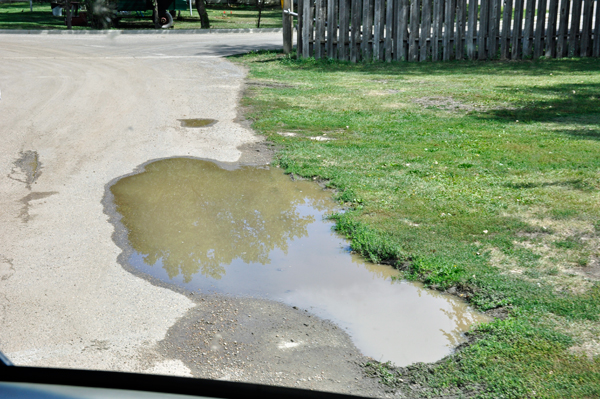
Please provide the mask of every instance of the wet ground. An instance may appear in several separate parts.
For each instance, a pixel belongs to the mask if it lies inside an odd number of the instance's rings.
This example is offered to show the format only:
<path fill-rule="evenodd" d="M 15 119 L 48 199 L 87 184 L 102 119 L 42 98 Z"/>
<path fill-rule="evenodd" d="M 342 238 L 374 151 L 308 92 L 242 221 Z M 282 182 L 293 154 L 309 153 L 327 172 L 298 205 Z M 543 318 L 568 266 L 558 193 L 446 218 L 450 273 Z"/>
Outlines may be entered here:
<path fill-rule="evenodd" d="M 109 189 L 116 206 L 108 211 L 117 213 L 113 219 L 117 224 L 117 240 L 124 251 L 120 258 L 125 265 L 161 281 L 195 293 L 227 295 L 275 300 L 333 322 L 349 334 L 353 342 L 363 354 L 381 361 L 391 361 L 400 366 L 439 360 L 463 340 L 463 334 L 473 323 L 487 320 L 455 297 L 425 289 L 418 285 L 392 279 L 398 273 L 389 266 L 367 263 L 351 253 L 347 243 L 332 231 L 333 224 L 325 219 L 327 215 L 341 210 L 331 199 L 331 194 L 311 181 L 293 181 L 277 168 L 266 166 L 235 166 L 188 158 L 171 158 L 145 164 L 143 172 L 117 180 Z M 228 320 L 232 327 L 252 317 L 235 311 Z M 282 336 L 280 344 L 290 349 L 300 345 L 297 341 L 286 341 Z M 312 340 L 311 331 L 307 328 L 305 340 Z M 201 359 L 210 354 L 210 350 L 199 353 Z"/>
<path fill-rule="evenodd" d="M 3 210 L 0 215 L 0 349 L 18 365 L 96 369 L 197 376 L 269 383 L 378 396 L 385 394 L 374 380 L 364 379 L 359 363 L 366 360 L 343 329 L 316 317 L 307 309 L 258 298 L 233 299 L 222 294 L 195 294 L 137 270 L 122 268 L 123 249 L 106 210 L 106 184 L 130 173 L 149 160 L 185 156 L 229 162 L 266 165 L 272 152 L 239 116 L 237 100 L 243 88 L 245 71 L 218 56 L 281 45 L 280 34 L 266 35 L 119 35 L 104 35 L 5 35 L 0 38 L 0 90 L 0 136 L 4 140 L 0 152 L 0 201 Z M 214 118 L 220 122 L 200 129 L 182 127 L 179 118 Z"/>

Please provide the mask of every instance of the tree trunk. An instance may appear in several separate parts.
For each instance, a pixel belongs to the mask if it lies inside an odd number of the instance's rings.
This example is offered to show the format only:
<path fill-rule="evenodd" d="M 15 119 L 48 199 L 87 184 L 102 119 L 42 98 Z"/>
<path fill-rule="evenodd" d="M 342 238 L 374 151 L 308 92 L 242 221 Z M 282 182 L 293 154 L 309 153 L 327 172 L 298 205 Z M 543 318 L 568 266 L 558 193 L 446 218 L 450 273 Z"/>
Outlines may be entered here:
<path fill-rule="evenodd" d="M 201 28 L 204 29 L 208 29 L 210 28 L 210 24 L 209 19 L 204 0 L 195 0 L 196 2 L 196 8 L 200 17 L 201 23 Z"/>
<path fill-rule="evenodd" d="M 160 21 L 159 9 L 158 4 L 158 0 L 155 0 L 153 1 L 154 5 L 154 10 L 153 14 L 155 29 L 159 29 L 161 28 Z"/>
<path fill-rule="evenodd" d="M 264 0 L 256 0 L 257 3 L 258 13 L 257 28 L 260 28 L 260 26 L 262 10 L 264 4 Z"/>
<path fill-rule="evenodd" d="M 72 6 L 70 0 L 66 0 L 65 5 L 67 13 L 66 17 L 67 29 L 70 30 L 72 29 Z"/>

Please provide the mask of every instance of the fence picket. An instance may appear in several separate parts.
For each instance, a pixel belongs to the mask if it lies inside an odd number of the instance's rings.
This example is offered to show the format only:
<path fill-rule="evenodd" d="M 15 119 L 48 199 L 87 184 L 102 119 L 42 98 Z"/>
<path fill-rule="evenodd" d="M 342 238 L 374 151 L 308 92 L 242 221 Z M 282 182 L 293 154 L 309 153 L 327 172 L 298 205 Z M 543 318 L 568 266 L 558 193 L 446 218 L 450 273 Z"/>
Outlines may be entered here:
<path fill-rule="evenodd" d="M 444 20 L 442 36 L 443 36 L 443 60 L 446 61 L 452 59 L 452 37 L 454 30 L 454 13 L 452 8 L 453 4 L 452 0 L 446 0 L 445 3 Z"/>
<path fill-rule="evenodd" d="M 500 46 L 501 50 L 501 59 L 505 60 L 509 58 L 510 52 L 509 42 L 511 37 L 511 28 L 512 12 L 512 8 L 513 0 L 504 0 L 503 14 L 502 29 Z"/>
<path fill-rule="evenodd" d="M 397 24 L 397 28 L 395 36 L 396 45 L 395 54 L 396 52 L 395 59 L 402 61 L 407 60 L 407 52 L 408 32 L 407 28 L 408 28 L 409 5 L 408 0 L 400 0 L 397 7 L 395 11 Z"/>
<path fill-rule="evenodd" d="M 535 0 L 527 0 L 526 4 L 525 25 L 523 33 L 523 59 L 531 58 L 532 52 L 532 47 L 534 36 L 534 28 L 535 4 Z"/>
<path fill-rule="evenodd" d="M 315 34 L 313 48 L 314 55 L 315 59 L 320 59 L 323 55 L 322 48 L 322 44 L 325 38 L 324 36 L 325 30 L 324 17 L 322 11 L 323 8 L 322 3 L 326 0 L 315 0 Z"/>
<path fill-rule="evenodd" d="M 313 21 L 311 12 L 312 6 L 312 0 L 303 0 L 303 19 L 305 23 L 302 30 L 303 38 L 303 57 L 308 58 L 312 56 L 311 46 L 312 38 Z"/>
<path fill-rule="evenodd" d="M 321 12 L 320 10 L 321 18 L 321 33 L 320 31 L 321 39 L 321 43 L 319 44 L 321 53 L 321 57 L 327 57 L 326 41 L 327 21 L 327 0 L 321 0 Z"/>
<path fill-rule="evenodd" d="M 297 53 L 297 57 L 298 59 L 302 58 L 303 44 L 303 36 L 302 32 L 303 22 L 303 0 L 298 0 L 297 13 L 298 14 L 297 19 L 297 47 L 296 45 Z M 292 32 L 292 38 L 293 36 L 293 30 Z"/>
<path fill-rule="evenodd" d="M 360 59 L 359 54 L 360 50 L 359 45 L 361 25 L 361 13 L 357 11 L 360 10 L 361 0 L 352 0 L 351 13 L 351 32 L 350 39 L 350 58 L 351 62 L 356 62 Z"/>
<path fill-rule="evenodd" d="M 392 62 L 393 43 L 392 36 L 393 36 L 394 16 L 394 0 L 386 0 L 386 14 L 385 19 L 386 23 L 385 32 L 385 62 Z M 397 24 L 397 20 L 395 23 Z"/>
<path fill-rule="evenodd" d="M 350 20 L 349 14 L 350 0 L 339 0 L 339 25 L 338 52 L 338 59 L 346 61 L 349 59 L 349 18 Z"/>
<path fill-rule="evenodd" d="M 431 19 L 432 15 L 431 4 L 432 4 L 431 0 L 423 0 L 422 4 L 421 25 L 422 23 L 419 42 L 420 46 L 420 61 L 427 61 L 429 57 L 431 45 L 430 41 L 431 37 Z"/>
<path fill-rule="evenodd" d="M 400 0 L 390 0 L 393 4 L 391 9 L 392 13 L 393 28 L 392 31 L 392 54 L 393 60 L 400 60 L 400 53 L 399 40 L 398 36 L 400 31 L 400 27 L 399 26 L 401 17 L 400 16 L 400 9 L 401 7 Z"/>
<path fill-rule="evenodd" d="M 499 50 L 501 59 L 520 59 L 537 58 L 543 55 L 549 58 L 576 57 L 600 57 L 600 0 L 298 0 L 298 17 L 297 58 L 326 57 L 354 62 L 380 60 L 434 61 L 466 58 L 483 60 L 496 58 Z"/>
<path fill-rule="evenodd" d="M 455 42 L 456 20 L 456 8 L 457 0 L 447 0 L 450 4 L 450 12 L 449 19 L 450 23 L 449 38 L 449 55 L 450 59 L 454 59 L 455 55 Z"/>
<path fill-rule="evenodd" d="M 363 0 L 362 9 L 362 32 L 361 49 L 362 59 L 370 59 L 370 47 L 372 36 L 372 30 L 370 14 L 372 0 Z"/>
<path fill-rule="evenodd" d="M 380 0 L 381 2 L 381 9 L 380 16 L 378 24 L 380 43 L 380 55 L 379 60 L 383 60 L 385 54 L 383 45 L 384 39 L 386 22 L 385 17 L 385 0 Z"/>
<path fill-rule="evenodd" d="M 595 9 L 595 23 L 594 30 L 593 45 L 592 56 L 595 57 L 600 57 L 600 4 L 597 0 L 596 2 Z"/>
<path fill-rule="evenodd" d="M 579 56 L 579 31 L 581 19 L 582 0 L 573 0 L 572 6 L 571 19 L 571 25 L 569 31 L 569 44 L 568 53 L 569 57 L 574 57 Z"/>
<path fill-rule="evenodd" d="M 488 54 L 488 59 L 492 59 L 496 58 L 498 50 L 498 34 L 500 15 L 500 5 L 498 0 L 491 0 L 490 10 L 489 25 L 489 34 L 487 42 Z"/>
<path fill-rule="evenodd" d="M 478 43 L 478 59 L 483 60 L 487 58 L 487 49 L 486 47 L 487 37 L 489 34 L 489 0 L 481 0 L 481 5 L 479 21 L 479 27 L 477 43 Z"/>
<path fill-rule="evenodd" d="M 478 15 L 478 0 L 470 0 L 468 8 L 468 16 L 466 40 L 466 44 L 467 54 L 468 58 L 472 60 L 476 58 L 475 45 L 476 34 Z"/>
<path fill-rule="evenodd" d="M 326 56 L 329 58 L 334 58 L 334 54 L 335 46 L 337 43 L 337 22 L 335 16 L 335 0 L 327 0 L 327 20 L 326 31 L 327 33 L 325 46 L 326 48 Z"/>
<path fill-rule="evenodd" d="M 442 60 L 446 61 L 450 59 L 449 55 L 450 45 L 450 30 L 449 26 L 450 22 L 450 13 L 451 15 L 450 9 L 452 4 L 450 0 L 445 0 L 444 5 L 442 25 L 442 33 L 441 31 L 442 39 Z"/>
<path fill-rule="evenodd" d="M 559 0 L 549 0 L 548 17 L 548 27 L 546 33 L 546 39 L 545 43 L 546 49 L 546 57 L 552 58 L 556 57 L 557 51 L 557 30 L 558 12 L 558 8 Z"/>
<path fill-rule="evenodd" d="M 568 20 L 570 8 L 570 0 L 562 0 L 560 8 L 560 18 L 559 16 L 560 23 L 558 28 L 557 45 L 557 52 L 556 57 L 559 58 L 565 57 L 567 53 L 568 37 L 567 39 L 568 29 Z"/>
<path fill-rule="evenodd" d="M 514 60 L 518 59 L 521 54 L 521 38 L 522 30 L 523 8 L 523 0 L 515 0 L 514 11 L 514 16 L 512 33 L 511 42 L 511 58 Z"/>
<path fill-rule="evenodd" d="M 584 0 L 583 15 L 583 24 L 581 34 L 581 40 L 580 57 L 587 57 L 591 55 L 591 44 L 592 24 L 593 0 Z"/>
<path fill-rule="evenodd" d="M 465 29 L 466 7 L 466 0 L 456 0 L 456 6 L 455 8 L 456 12 L 456 28 L 454 38 L 455 55 L 456 59 L 460 60 L 464 58 L 464 43 Z"/>
<path fill-rule="evenodd" d="M 542 56 L 545 42 L 544 38 L 545 34 L 546 5 L 546 0 L 539 0 L 537 11 L 537 17 L 535 21 L 535 28 L 533 48 L 533 58 L 536 59 Z"/>
<path fill-rule="evenodd" d="M 433 18 L 431 40 L 431 51 L 432 61 L 436 61 L 440 60 L 440 44 L 441 34 L 440 36 L 442 21 L 443 20 L 442 13 L 442 0 L 433 0 Z"/>
<path fill-rule="evenodd" d="M 498 42 L 497 46 L 499 46 L 500 34 L 500 25 L 502 18 L 502 6 L 503 0 L 495 0 L 497 1 L 498 11 L 498 17 L 496 23 L 496 32 L 498 32 L 497 40 Z M 497 49 L 497 54 L 496 54 L 498 57 L 499 52 Z"/>
<path fill-rule="evenodd" d="M 419 44 L 418 40 L 419 36 L 420 4 L 420 0 L 410 0 L 410 17 L 409 21 L 410 25 L 409 38 L 409 44 L 408 48 L 410 61 L 418 61 L 419 49 Z"/>
<path fill-rule="evenodd" d="M 373 48 L 373 60 L 381 60 L 381 56 L 380 49 L 381 41 L 380 26 L 382 26 L 380 19 L 381 19 L 381 10 L 383 6 L 383 0 L 375 0 L 374 7 L 374 25 Z"/>

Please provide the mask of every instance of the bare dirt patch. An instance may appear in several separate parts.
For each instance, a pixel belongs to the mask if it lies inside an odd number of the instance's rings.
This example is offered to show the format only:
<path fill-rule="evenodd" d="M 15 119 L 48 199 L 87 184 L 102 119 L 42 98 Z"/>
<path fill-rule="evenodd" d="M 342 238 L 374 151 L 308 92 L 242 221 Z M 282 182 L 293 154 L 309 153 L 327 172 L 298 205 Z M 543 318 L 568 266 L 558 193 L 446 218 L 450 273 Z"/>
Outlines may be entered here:
<path fill-rule="evenodd" d="M 384 394 L 377 381 L 364 377 L 360 363 L 373 360 L 360 354 L 347 335 L 332 323 L 315 317 L 305 310 L 287 306 L 273 301 L 215 295 L 192 295 L 198 305 L 192 309 L 169 330 L 165 339 L 159 343 L 159 349 L 167 357 L 181 360 L 190 370 L 194 377 L 247 382 L 348 393 L 366 396 L 380 397 Z"/>
<path fill-rule="evenodd" d="M 531 226 L 538 228 L 540 232 L 526 233 L 520 234 L 520 240 L 514 240 L 513 244 L 516 251 L 524 251 L 531 254 L 532 260 L 526 261 L 512 254 L 508 254 L 496 248 L 488 248 L 490 255 L 491 264 L 501 269 L 505 273 L 516 275 L 523 279 L 541 284 L 550 284 L 558 291 L 568 291 L 574 294 L 580 294 L 589 290 L 595 284 L 590 280 L 600 280 L 600 263 L 599 258 L 600 238 L 596 235 L 593 224 L 589 221 L 577 219 L 557 219 L 541 216 L 545 213 L 540 209 L 531 209 L 528 211 L 515 214 L 522 220 Z"/>
<path fill-rule="evenodd" d="M 422 97 L 411 100 L 412 102 L 420 105 L 426 108 L 435 108 L 448 111 L 472 111 L 481 108 L 478 108 L 471 104 L 466 104 L 457 100 L 452 97 Z"/>

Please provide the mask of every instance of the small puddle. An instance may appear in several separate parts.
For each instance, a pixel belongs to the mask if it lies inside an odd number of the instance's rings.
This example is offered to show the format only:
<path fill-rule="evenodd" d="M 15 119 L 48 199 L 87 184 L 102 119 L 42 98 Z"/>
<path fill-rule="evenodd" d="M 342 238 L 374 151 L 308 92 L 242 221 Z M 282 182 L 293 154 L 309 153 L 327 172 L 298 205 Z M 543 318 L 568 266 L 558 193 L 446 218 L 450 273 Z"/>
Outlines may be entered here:
<path fill-rule="evenodd" d="M 182 128 L 183 127 L 192 128 L 197 128 L 206 127 L 214 125 L 217 121 L 218 120 L 210 119 L 178 119 L 181 123 Z"/>
<path fill-rule="evenodd" d="M 271 299 L 309 310 L 318 316 L 332 320 L 348 332 L 357 346 L 364 354 L 383 361 L 391 360 L 401 367 L 418 361 L 431 362 L 442 358 L 464 339 L 462 333 L 474 323 L 488 321 L 485 316 L 475 312 L 457 298 L 426 289 L 417 284 L 390 280 L 397 273 L 392 267 L 366 263 L 359 257 L 350 254 L 347 242 L 332 232 L 332 222 L 322 220 L 325 215 L 338 209 L 328 193 L 309 181 L 293 182 L 277 168 L 261 167 L 241 167 L 228 171 L 211 162 L 185 158 L 172 158 L 146 164 L 144 172 L 122 178 L 110 188 L 122 223 L 126 228 L 129 248 L 127 261 L 138 270 L 186 289 Z"/>

